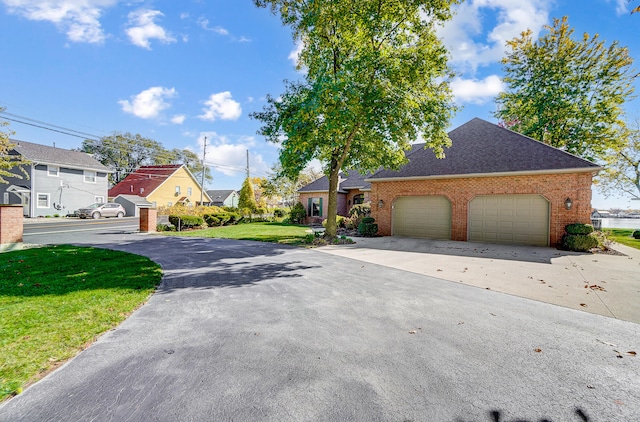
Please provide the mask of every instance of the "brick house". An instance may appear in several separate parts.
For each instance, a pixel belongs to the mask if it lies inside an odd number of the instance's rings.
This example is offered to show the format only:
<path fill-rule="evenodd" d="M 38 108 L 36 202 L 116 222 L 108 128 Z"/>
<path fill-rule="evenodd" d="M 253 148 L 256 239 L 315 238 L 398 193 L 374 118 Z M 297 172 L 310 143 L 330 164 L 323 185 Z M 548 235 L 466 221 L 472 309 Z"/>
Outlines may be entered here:
<path fill-rule="evenodd" d="M 570 223 L 590 223 L 592 178 L 601 168 L 596 164 L 483 120 L 476 118 L 448 133 L 453 145 L 445 150 L 446 158 L 440 160 L 423 144 L 416 144 L 407 154 L 408 163 L 397 171 L 383 169 L 364 179 L 369 185 L 369 195 L 372 205 L 372 215 L 376 220 L 381 235 L 416 237 L 497 243 L 554 246 L 560 242 L 565 226 Z"/>
<path fill-rule="evenodd" d="M 338 192 L 337 201 L 337 215 L 347 216 L 350 208 L 354 205 L 361 204 L 369 201 L 371 185 L 365 180 L 370 174 L 365 175 L 353 170 L 342 172 L 339 176 Z M 304 205 L 307 212 L 306 224 L 319 224 L 326 218 L 328 207 L 329 180 L 326 175 L 299 189 L 299 201 Z"/>

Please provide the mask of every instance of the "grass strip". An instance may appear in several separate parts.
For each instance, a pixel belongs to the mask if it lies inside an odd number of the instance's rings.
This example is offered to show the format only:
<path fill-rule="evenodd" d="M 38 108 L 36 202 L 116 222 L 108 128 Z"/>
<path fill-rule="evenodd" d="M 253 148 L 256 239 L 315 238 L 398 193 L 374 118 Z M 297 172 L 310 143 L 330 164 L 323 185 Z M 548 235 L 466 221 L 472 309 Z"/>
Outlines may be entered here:
<path fill-rule="evenodd" d="M 303 245 L 308 243 L 305 240 L 309 234 L 309 227 L 282 223 L 268 222 L 260 222 L 256 223 L 247 223 L 228 226 L 216 227 L 200 230 L 177 232 L 164 232 L 162 234 L 190 237 L 219 238 L 241 240 L 249 240 L 294 245 Z"/>
<path fill-rule="evenodd" d="M 103 249 L 62 245 L 57 246 L 19 250 L 0 254 L 0 401 L 21 392 L 25 386 L 37 380 L 88 346 L 101 334 L 115 327 L 146 301 L 162 278 L 162 272 L 159 265 L 144 257 L 127 253 Z"/>
<path fill-rule="evenodd" d="M 602 229 L 608 239 L 624 245 L 638 249 L 640 249 L 640 239 L 636 239 L 632 237 L 632 233 L 636 230 L 632 229 Z"/>

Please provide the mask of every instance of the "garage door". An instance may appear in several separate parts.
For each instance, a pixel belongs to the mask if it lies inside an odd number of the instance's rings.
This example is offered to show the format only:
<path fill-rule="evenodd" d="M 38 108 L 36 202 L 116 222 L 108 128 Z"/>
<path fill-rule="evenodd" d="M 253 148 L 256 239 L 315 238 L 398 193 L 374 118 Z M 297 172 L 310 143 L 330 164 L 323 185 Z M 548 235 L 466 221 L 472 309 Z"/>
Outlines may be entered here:
<path fill-rule="evenodd" d="M 491 195 L 475 197 L 469 204 L 469 219 L 468 223 L 469 231 L 469 241 L 510 244 L 518 244 L 547 246 L 549 238 L 549 205 L 546 199 L 539 195 Z"/>
<path fill-rule="evenodd" d="M 395 200 L 393 206 L 392 221 L 393 235 L 397 236 L 430 238 L 435 239 L 451 239 L 451 205 L 448 199 L 443 196 L 413 196 L 411 197 L 402 197 Z"/>

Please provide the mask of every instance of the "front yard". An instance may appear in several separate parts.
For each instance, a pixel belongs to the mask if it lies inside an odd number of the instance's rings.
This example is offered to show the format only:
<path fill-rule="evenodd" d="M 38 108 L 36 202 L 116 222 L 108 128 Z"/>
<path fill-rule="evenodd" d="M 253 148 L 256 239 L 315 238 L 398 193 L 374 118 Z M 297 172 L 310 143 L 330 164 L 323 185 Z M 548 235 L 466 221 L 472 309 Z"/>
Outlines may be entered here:
<path fill-rule="evenodd" d="M 163 234 L 191 237 L 220 238 L 227 239 L 260 241 L 293 245 L 303 245 L 309 243 L 309 235 L 313 240 L 313 236 L 309 231 L 309 227 L 282 223 L 260 222 L 262 223 L 250 223 L 188 231 L 176 232 L 163 232 Z"/>
<path fill-rule="evenodd" d="M 636 239 L 631 236 L 635 229 L 603 229 L 603 232 L 609 240 L 631 247 L 638 249 L 640 249 L 640 239 Z"/>
<path fill-rule="evenodd" d="M 13 395 L 20 393 L 25 386 L 39 379 L 91 344 L 97 337 L 121 323 L 153 293 L 162 276 L 161 267 L 145 257 L 116 251 L 64 245 L 60 246 L 27 249 L 0 254 L 0 402 Z"/>

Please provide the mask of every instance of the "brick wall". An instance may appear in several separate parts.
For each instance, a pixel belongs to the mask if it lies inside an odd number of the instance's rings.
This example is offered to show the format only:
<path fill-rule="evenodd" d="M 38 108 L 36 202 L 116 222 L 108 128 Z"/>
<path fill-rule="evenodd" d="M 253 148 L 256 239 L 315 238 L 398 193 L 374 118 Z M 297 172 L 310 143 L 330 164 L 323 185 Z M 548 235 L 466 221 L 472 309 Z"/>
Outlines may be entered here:
<path fill-rule="evenodd" d="M 140 219 L 139 228 L 140 232 L 146 233 L 151 232 L 155 232 L 157 225 L 157 209 L 153 208 L 140 208 Z"/>
<path fill-rule="evenodd" d="M 23 242 L 23 209 L 22 205 L 0 205 L 0 245 L 7 245 L 19 243 Z"/>
<path fill-rule="evenodd" d="M 476 195 L 517 194 L 538 194 L 543 196 L 550 202 L 550 245 L 555 246 L 560 242 L 565 226 L 571 223 L 590 223 L 592 173 L 583 173 L 465 178 L 437 179 L 387 182 L 372 182 L 371 193 L 372 209 L 372 215 L 376 220 L 381 235 L 391 235 L 392 205 L 395 199 L 402 196 L 443 195 L 450 200 L 452 208 L 451 240 L 467 241 L 468 204 Z M 566 210 L 564 203 L 567 198 L 571 198 L 573 205 L 571 210 Z M 377 205 L 381 198 L 385 205 L 379 209 Z"/>

